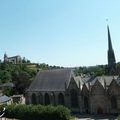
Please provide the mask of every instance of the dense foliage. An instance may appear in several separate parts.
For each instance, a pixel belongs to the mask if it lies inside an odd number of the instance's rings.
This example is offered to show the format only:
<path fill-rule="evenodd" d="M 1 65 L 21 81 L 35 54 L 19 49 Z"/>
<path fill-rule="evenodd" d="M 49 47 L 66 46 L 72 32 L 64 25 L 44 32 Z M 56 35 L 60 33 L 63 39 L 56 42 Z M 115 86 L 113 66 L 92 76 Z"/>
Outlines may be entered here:
<path fill-rule="evenodd" d="M 53 66 L 43 63 L 40 64 L 37 64 L 37 68 L 44 70 L 53 69 L 60 69 L 64 67 L 56 66 L 55 65 Z"/>
<path fill-rule="evenodd" d="M 37 71 L 41 70 L 54 69 L 62 68 L 63 67 L 55 66 L 50 66 L 47 64 L 43 63 L 41 64 L 31 63 L 29 59 L 28 61 L 26 58 L 23 58 L 21 64 L 17 64 L 9 63 L 0 62 L 0 84 L 1 84 L 5 83 L 10 82 L 14 83 L 15 87 L 11 90 L 12 89 L 6 89 L 2 92 L 5 92 L 3 93 L 9 96 L 13 94 L 23 94 L 25 91 L 29 86 L 31 82 L 34 78 L 37 72 Z"/>
<path fill-rule="evenodd" d="M 76 76 L 83 74 L 96 75 L 94 76 L 106 75 L 108 73 L 107 70 L 107 65 L 98 65 L 98 66 L 84 67 L 80 67 L 75 69 L 75 71 L 74 71 Z"/>
<path fill-rule="evenodd" d="M 24 120 L 49 120 L 47 119 L 52 120 L 69 120 L 70 116 L 70 110 L 66 108 L 63 106 L 54 106 L 48 105 L 50 106 L 34 105 L 8 105 L 10 106 L 6 106 L 6 111 L 5 116 L 8 118 L 14 118 Z"/>
<path fill-rule="evenodd" d="M 15 86 L 12 92 L 10 89 L 6 89 L 5 88 L 4 93 L 7 93 L 7 95 L 10 94 L 12 93 L 8 93 L 11 91 L 13 94 L 13 92 L 20 93 L 20 94 L 24 92 L 25 90 L 29 85 L 31 81 L 34 77 L 36 73 L 36 71 L 28 68 L 27 65 L 28 64 L 19 64 L 5 63 L 1 63 L 0 66 L 0 82 L 1 84 L 5 83 L 10 82 L 14 83 Z"/>
<path fill-rule="evenodd" d="M 86 74 L 95 76 L 108 75 L 108 65 L 95 65 L 97 66 L 83 67 L 76 68 L 74 72 L 76 76 L 83 74 Z M 117 74 L 119 74 L 120 72 L 119 73 L 120 69 L 120 63 L 117 63 L 116 66 Z"/>

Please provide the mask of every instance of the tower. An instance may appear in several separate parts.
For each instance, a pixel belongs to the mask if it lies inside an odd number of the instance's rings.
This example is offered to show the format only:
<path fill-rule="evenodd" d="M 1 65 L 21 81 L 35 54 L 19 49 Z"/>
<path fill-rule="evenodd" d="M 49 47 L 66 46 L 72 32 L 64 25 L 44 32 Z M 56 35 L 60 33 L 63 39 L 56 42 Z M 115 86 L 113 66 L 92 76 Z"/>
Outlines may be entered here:
<path fill-rule="evenodd" d="M 108 74 L 111 75 L 115 75 L 116 73 L 116 63 L 114 51 L 112 45 L 112 43 L 110 33 L 109 26 L 107 26 L 108 36 Z"/>
<path fill-rule="evenodd" d="M 8 58 L 6 53 L 5 51 L 4 58 L 4 63 L 8 62 Z"/>

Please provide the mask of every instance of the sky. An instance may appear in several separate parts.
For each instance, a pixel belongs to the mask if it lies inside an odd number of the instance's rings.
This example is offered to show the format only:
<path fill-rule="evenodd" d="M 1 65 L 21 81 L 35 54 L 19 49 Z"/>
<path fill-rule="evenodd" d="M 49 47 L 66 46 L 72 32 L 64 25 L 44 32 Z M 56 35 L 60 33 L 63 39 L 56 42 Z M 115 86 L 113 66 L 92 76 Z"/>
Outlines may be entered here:
<path fill-rule="evenodd" d="M 120 62 L 120 33 L 119 35 L 120 27 L 120 1 L 118 0 L 58 0 L 0 0 L 0 59 L 3 59 L 4 52 L 6 52 L 8 56 L 21 55 L 19 56 L 25 57 L 33 62 L 38 63 L 46 63 L 50 65 L 55 65 L 67 67 L 88 66 L 98 65 L 103 64 L 107 64 L 107 52 L 108 48 L 107 29 L 107 24 L 109 24 L 111 34 L 112 42 L 117 62 Z M 108 19 L 108 22 L 105 20 Z"/>

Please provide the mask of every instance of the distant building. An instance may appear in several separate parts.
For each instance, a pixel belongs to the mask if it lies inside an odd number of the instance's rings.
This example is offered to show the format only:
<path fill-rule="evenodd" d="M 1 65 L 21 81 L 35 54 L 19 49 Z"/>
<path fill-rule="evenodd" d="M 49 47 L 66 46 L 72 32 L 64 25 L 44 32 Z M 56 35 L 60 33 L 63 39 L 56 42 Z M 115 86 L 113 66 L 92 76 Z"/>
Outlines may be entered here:
<path fill-rule="evenodd" d="M 78 112 L 84 114 L 120 114 L 120 76 L 115 74 L 117 74 L 116 69 L 116 64 L 114 52 L 112 47 L 112 43 L 111 41 L 109 27 L 108 28 L 108 75 L 104 76 L 95 76 L 97 77 L 89 76 L 78 76 L 76 77 L 71 69 L 65 69 L 47 70 L 39 71 L 36 76 L 35 80 L 32 82 L 29 88 L 26 92 L 26 103 L 29 104 L 41 104 L 46 105 L 50 104 L 55 105 L 63 105 L 69 108 L 74 112 Z"/>
<path fill-rule="evenodd" d="M 10 57 L 9 58 L 5 52 L 4 57 L 4 63 L 8 63 L 19 64 L 22 62 L 21 57 L 19 55 Z"/>
<path fill-rule="evenodd" d="M 25 97 L 22 95 L 13 95 L 12 97 L 11 95 L 12 101 L 12 103 L 19 104 L 25 104 Z"/>

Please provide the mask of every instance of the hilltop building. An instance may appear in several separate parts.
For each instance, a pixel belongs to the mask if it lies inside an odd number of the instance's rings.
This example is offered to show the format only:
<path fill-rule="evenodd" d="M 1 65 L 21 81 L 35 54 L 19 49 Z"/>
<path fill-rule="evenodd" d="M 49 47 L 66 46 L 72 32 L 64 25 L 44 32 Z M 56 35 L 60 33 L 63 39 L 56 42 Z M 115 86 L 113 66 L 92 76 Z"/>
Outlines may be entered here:
<path fill-rule="evenodd" d="M 116 64 L 114 52 L 112 45 L 110 34 L 109 27 L 107 28 L 108 32 L 108 69 L 109 75 L 107 76 L 99 76 L 95 77 L 91 76 L 87 76 L 81 77 L 83 76 L 78 76 L 76 77 L 73 72 L 72 69 L 67 69 L 47 70 L 39 71 L 37 74 L 35 79 L 31 84 L 29 88 L 26 92 L 26 103 L 29 104 L 41 104 L 46 105 L 50 104 L 55 105 L 63 105 L 69 108 L 74 112 L 77 112 L 87 114 L 116 114 L 120 113 L 120 77 L 117 75 L 115 75 L 116 71 Z"/>
<path fill-rule="evenodd" d="M 4 57 L 4 63 L 8 63 L 19 64 L 22 62 L 21 59 L 21 57 L 19 55 L 10 57 L 9 58 L 5 52 Z"/>

